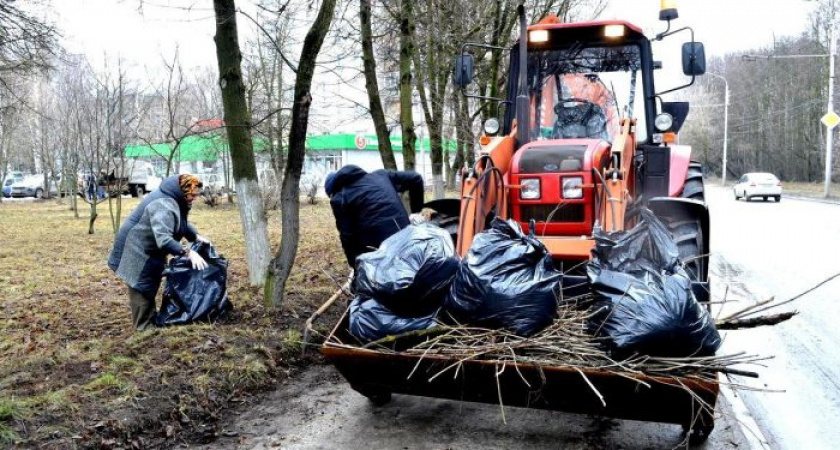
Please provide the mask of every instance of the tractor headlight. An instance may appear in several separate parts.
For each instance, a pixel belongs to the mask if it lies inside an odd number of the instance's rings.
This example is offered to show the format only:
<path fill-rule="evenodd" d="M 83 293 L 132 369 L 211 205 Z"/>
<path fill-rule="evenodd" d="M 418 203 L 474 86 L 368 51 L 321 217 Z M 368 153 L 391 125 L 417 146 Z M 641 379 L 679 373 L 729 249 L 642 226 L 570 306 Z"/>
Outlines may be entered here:
<path fill-rule="evenodd" d="M 564 177 L 562 181 L 563 198 L 568 199 L 578 199 L 583 198 L 583 177 Z"/>
<path fill-rule="evenodd" d="M 496 135 L 499 131 L 500 127 L 499 121 L 495 118 L 490 117 L 486 120 L 484 124 L 484 131 L 487 136 L 492 136 Z"/>
<path fill-rule="evenodd" d="M 670 114 L 666 113 L 661 113 L 656 116 L 654 123 L 655 127 L 658 131 L 664 132 L 670 130 L 673 125 L 673 118 Z"/>
<path fill-rule="evenodd" d="M 528 179 L 522 179 L 521 181 L 520 198 L 523 199 L 530 200 L 539 199 L 541 196 L 540 179 L 536 178 L 532 178 Z"/>

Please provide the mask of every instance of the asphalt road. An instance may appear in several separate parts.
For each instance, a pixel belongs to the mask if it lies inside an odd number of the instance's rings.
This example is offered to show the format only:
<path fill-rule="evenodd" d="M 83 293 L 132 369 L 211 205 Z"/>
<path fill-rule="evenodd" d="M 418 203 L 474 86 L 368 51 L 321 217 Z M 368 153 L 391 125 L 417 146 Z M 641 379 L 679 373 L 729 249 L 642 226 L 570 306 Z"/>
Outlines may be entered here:
<path fill-rule="evenodd" d="M 834 422 L 840 415 L 840 318 L 839 297 L 840 279 L 835 279 L 779 311 L 795 309 L 801 313 L 788 322 L 772 327 L 727 333 L 724 350 L 731 352 L 743 350 L 752 353 L 775 356 L 764 368 L 757 368 L 762 375 L 760 381 L 743 381 L 757 387 L 785 391 L 778 393 L 741 391 L 740 395 L 769 447 L 775 449 L 830 449 L 840 447 L 840 428 Z M 749 301 L 775 296 L 778 300 L 786 300 L 814 286 L 840 271 L 840 205 L 784 198 L 781 203 L 735 201 L 731 191 L 710 187 L 707 191 L 712 217 L 713 274 L 717 275 L 714 293 L 720 297 L 729 285 L 728 300 L 740 300 L 729 305 L 729 309 L 741 307 Z"/>

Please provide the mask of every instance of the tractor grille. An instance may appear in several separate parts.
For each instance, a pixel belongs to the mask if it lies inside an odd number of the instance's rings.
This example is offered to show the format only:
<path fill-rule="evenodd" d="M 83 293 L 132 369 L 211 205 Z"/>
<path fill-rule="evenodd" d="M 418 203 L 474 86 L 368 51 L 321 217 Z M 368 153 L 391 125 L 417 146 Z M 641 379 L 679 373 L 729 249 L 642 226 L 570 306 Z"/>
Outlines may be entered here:
<path fill-rule="evenodd" d="M 584 145 L 565 145 L 559 146 L 554 145 L 542 147 L 533 147 L 529 148 L 522 153 L 519 162 L 519 169 L 520 173 L 548 173 L 571 172 L 578 172 L 582 170 L 585 151 L 587 147 Z"/>
<path fill-rule="evenodd" d="M 569 204 L 558 207 L 555 205 L 547 204 L 549 205 L 520 205 L 521 218 L 524 223 L 532 219 L 538 222 L 547 222 L 550 214 L 551 216 L 550 223 L 583 222 L 585 219 L 584 208 L 584 204 Z"/>

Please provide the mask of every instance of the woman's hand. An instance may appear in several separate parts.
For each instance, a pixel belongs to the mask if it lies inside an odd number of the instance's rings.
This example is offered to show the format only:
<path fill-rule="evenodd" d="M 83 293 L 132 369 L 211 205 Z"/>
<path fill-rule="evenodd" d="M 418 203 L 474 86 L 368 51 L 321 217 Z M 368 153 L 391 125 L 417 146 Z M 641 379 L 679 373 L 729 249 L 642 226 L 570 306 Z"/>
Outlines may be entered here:
<path fill-rule="evenodd" d="M 196 237 L 196 241 L 199 242 L 208 243 L 206 244 L 212 245 L 212 242 L 207 238 L 201 235 L 197 234 Z"/>
<path fill-rule="evenodd" d="M 196 252 L 189 250 L 187 255 L 192 265 L 192 268 L 198 270 L 204 270 L 207 266 L 207 264 L 203 257 Z"/>

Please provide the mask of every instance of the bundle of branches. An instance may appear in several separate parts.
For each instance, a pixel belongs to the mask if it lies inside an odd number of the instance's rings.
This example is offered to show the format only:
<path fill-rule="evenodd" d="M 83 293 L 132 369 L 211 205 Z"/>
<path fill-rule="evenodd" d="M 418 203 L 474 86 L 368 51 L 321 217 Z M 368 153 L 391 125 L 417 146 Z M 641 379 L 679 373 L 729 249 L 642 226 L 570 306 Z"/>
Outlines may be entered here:
<path fill-rule="evenodd" d="M 718 372 L 756 377 L 756 373 L 732 368 L 737 365 L 757 364 L 765 358 L 743 353 L 702 357 L 669 358 L 635 355 L 619 360 L 611 358 L 599 341 L 586 330 L 586 321 L 591 313 L 571 306 L 561 306 L 558 310 L 559 318 L 543 331 L 531 337 L 522 337 L 502 329 L 491 329 L 460 325 L 442 325 L 436 328 L 408 333 L 398 336 L 391 336 L 368 344 L 363 347 L 394 353 L 393 346 L 395 342 L 409 338 L 421 341 L 410 347 L 399 352 L 422 355 L 443 355 L 453 359 L 453 363 L 434 376 L 436 377 L 450 370 L 457 370 L 462 363 L 469 360 L 495 361 L 509 365 L 526 364 L 542 366 L 562 366 L 579 369 L 599 369 L 622 373 L 667 376 L 688 376 L 711 381 L 715 380 Z"/>

